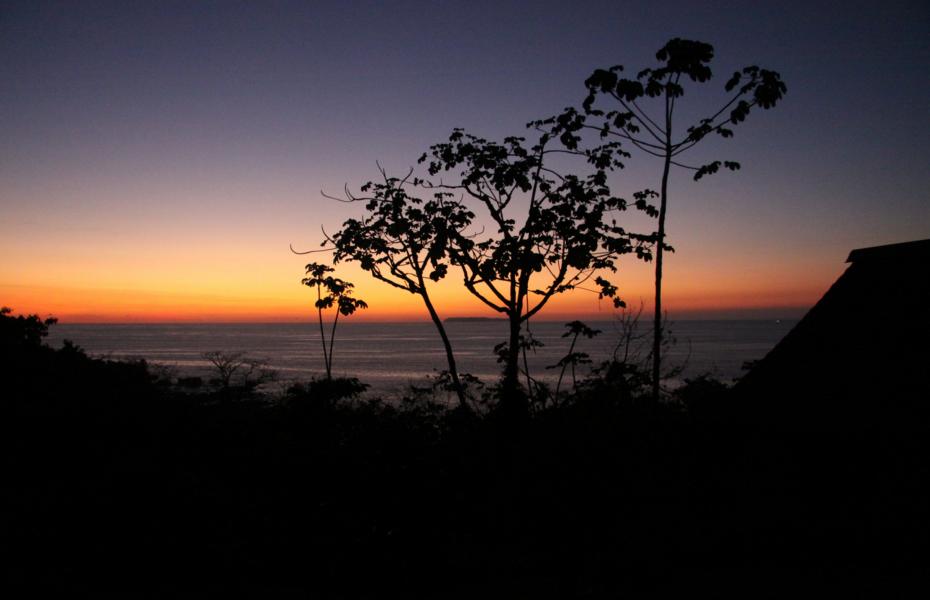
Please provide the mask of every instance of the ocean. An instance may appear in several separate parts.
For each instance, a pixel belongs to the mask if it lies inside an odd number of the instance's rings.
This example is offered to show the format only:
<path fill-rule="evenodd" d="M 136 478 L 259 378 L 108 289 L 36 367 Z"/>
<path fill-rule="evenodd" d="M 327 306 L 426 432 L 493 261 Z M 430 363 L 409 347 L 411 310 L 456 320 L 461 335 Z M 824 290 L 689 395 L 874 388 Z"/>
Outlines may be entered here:
<path fill-rule="evenodd" d="M 95 357 L 142 358 L 177 375 L 210 377 L 212 368 L 201 354 L 209 351 L 244 352 L 248 357 L 266 360 L 278 374 L 278 386 L 325 374 L 317 323 L 261 324 L 59 324 L 52 327 L 46 342 L 56 348 L 69 339 Z M 446 367 L 446 359 L 439 336 L 431 322 L 379 323 L 355 323 L 350 321 L 338 324 L 334 355 L 334 375 L 357 377 L 372 387 L 368 392 L 389 396 L 402 394 L 410 385 L 425 385 L 427 378 Z M 670 323 L 671 336 L 676 340 L 667 353 L 666 365 L 683 367 L 677 381 L 707 373 L 726 381 L 740 376 L 744 362 L 762 358 L 791 328 L 796 320 L 684 320 Z M 506 323 L 502 321 L 448 322 L 446 324 L 460 369 L 490 383 L 500 374 L 493 347 L 506 339 Z M 558 378 L 558 369 L 546 369 L 567 353 L 571 339 L 562 337 L 566 327 L 561 322 L 535 322 L 530 325 L 533 336 L 545 345 L 527 354 L 532 377 L 552 383 Z M 618 321 L 588 322 L 589 326 L 603 332 L 593 339 L 579 338 L 575 351 L 587 352 L 595 364 L 612 356 L 623 331 Z M 649 351 L 649 326 L 641 324 L 636 334 L 642 337 L 630 344 L 631 355 L 644 358 Z M 581 367 L 579 377 L 589 368 Z"/>

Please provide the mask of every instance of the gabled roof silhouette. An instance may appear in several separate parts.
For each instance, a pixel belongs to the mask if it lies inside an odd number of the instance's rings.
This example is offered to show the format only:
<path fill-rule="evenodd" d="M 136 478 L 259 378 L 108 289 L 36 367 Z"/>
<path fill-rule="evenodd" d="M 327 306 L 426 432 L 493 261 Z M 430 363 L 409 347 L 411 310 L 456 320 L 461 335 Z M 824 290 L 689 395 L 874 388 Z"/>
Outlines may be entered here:
<path fill-rule="evenodd" d="M 821 410 L 851 412 L 890 409 L 891 404 L 897 406 L 930 403 L 930 243 L 930 239 L 904 243 L 852 250 L 847 260 L 850 265 L 823 297 L 766 357 L 754 366 L 735 388 L 746 401 L 762 400 L 781 407 L 795 405 L 807 412 Z"/>

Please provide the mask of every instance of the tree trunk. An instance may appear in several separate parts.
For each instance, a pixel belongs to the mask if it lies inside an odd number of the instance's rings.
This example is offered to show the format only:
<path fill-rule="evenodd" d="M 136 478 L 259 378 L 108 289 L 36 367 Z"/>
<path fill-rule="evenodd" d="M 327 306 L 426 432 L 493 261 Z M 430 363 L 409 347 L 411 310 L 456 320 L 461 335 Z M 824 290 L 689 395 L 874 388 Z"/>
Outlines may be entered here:
<path fill-rule="evenodd" d="M 421 294 L 430 316 L 440 335 L 445 351 L 447 359 L 449 371 L 461 407 L 468 408 L 467 402 L 463 386 L 460 381 L 452 346 L 442 321 L 435 309 L 428 295 L 425 292 Z"/>
<path fill-rule="evenodd" d="M 658 222 L 655 276 L 655 300 L 653 333 L 652 390 L 653 402 L 658 403 L 660 395 L 660 377 L 662 333 L 663 328 L 662 317 L 662 281 L 666 214 L 668 193 L 667 189 L 672 157 L 672 111 L 668 89 L 666 89 L 665 98 L 665 132 L 664 165 L 661 186 L 661 192 Z"/>
<path fill-rule="evenodd" d="M 322 313 L 322 308 L 318 307 L 318 317 L 324 361 L 327 379 L 331 379 L 331 372 L 324 328 Z M 321 292 L 318 286 L 318 300 L 321 300 Z"/>
<path fill-rule="evenodd" d="M 520 338 L 522 321 L 519 314 L 509 313 L 509 336 L 498 408 L 500 431 L 504 448 L 509 448 L 520 437 L 522 428 L 528 415 L 529 408 L 527 399 L 520 386 L 519 379 Z"/>
<path fill-rule="evenodd" d="M 509 314 L 509 337 L 502 388 L 505 397 L 515 397 L 519 389 L 519 383 L 518 379 L 519 371 L 520 334 L 521 328 L 520 314 Z"/>
<path fill-rule="evenodd" d="M 336 330 L 340 314 L 338 307 L 335 313 L 331 331 L 329 346 L 328 352 L 329 352 L 327 361 L 328 367 L 328 371 L 331 379 L 331 374 L 333 366 L 333 352 L 335 332 Z"/>
<path fill-rule="evenodd" d="M 662 177 L 656 253 L 655 282 L 655 298 L 652 361 L 652 395 L 654 403 L 659 401 L 660 389 L 661 348 L 663 327 L 662 318 L 662 285 L 665 225 L 667 202 L 667 187 L 671 161 L 671 150 L 667 145 L 665 155 L 664 168 Z"/>

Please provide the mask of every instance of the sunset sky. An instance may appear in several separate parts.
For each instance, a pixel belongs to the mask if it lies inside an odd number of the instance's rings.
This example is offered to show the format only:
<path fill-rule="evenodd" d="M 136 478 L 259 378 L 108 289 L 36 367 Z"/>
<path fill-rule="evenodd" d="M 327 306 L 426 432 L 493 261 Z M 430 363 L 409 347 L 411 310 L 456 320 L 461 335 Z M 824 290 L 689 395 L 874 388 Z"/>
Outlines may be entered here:
<path fill-rule="evenodd" d="M 144 321 L 295 321 L 311 317 L 312 292 L 299 284 L 307 257 L 293 255 L 288 246 L 309 250 L 346 218 L 362 216 L 362 208 L 321 197 L 378 177 L 376 160 L 393 172 L 405 171 L 430 144 L 444 140 L 454 126 L 491 138 L 524 133 L 526 121 L 553 114 L 584 99 L 583 80 L 596 68 L 625 63 L 634 71 L 655 64 L 654 52 L 673 36 L 703 40 L 716 46 L 713 83 L 690 90 L 683 103 L 697 113 L 718 103 L 727 74 L 749 63 L 779 71 L 789 88 L 784 102 L 772 111 L 754 112 L 732 140 L 710 142 L 697 157 L 739 160 L 743 168 L 694 183 L 687 172 L 677 172 L 671 184 L 668 233 L 676 252 L 667 259 L 666 300 L 673 317 L 788 317 L 803 314 L 842 272 L 849 249 L 930 237 L 930 14 L 927 2 L 730 2 L 59 2 L 0 2 L 0 304 L 73 322 Z M 372 307 L 361 319 L 389 320 L 426 318 L 418 299 L 374 281 L 351 264 L 338 266 Z M 615 280 L 628 303 L 651 302 L 651 266 L 624 259 Z M 612 183 L 620 194 L 659 185 L 661 163 L 637 154 Z M 488 314 L 452 279 L 435 291 L 442 316 Z M 553 303 L 544 316 L 612 315 L 593 293 L 577 292 Z"/>

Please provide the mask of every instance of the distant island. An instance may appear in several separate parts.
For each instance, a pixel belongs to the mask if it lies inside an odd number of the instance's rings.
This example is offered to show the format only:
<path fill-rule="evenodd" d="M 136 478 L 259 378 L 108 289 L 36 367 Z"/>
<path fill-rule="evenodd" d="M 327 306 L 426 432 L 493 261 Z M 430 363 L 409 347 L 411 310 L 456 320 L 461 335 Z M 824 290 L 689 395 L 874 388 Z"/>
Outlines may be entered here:
<path fill-rule="evenodd" d="M 459 322 L 481 322 L 498 321 L 502 321 L 506 319 L 498 317 L 448 317 L 443 321 L 448 323 Z"/>

